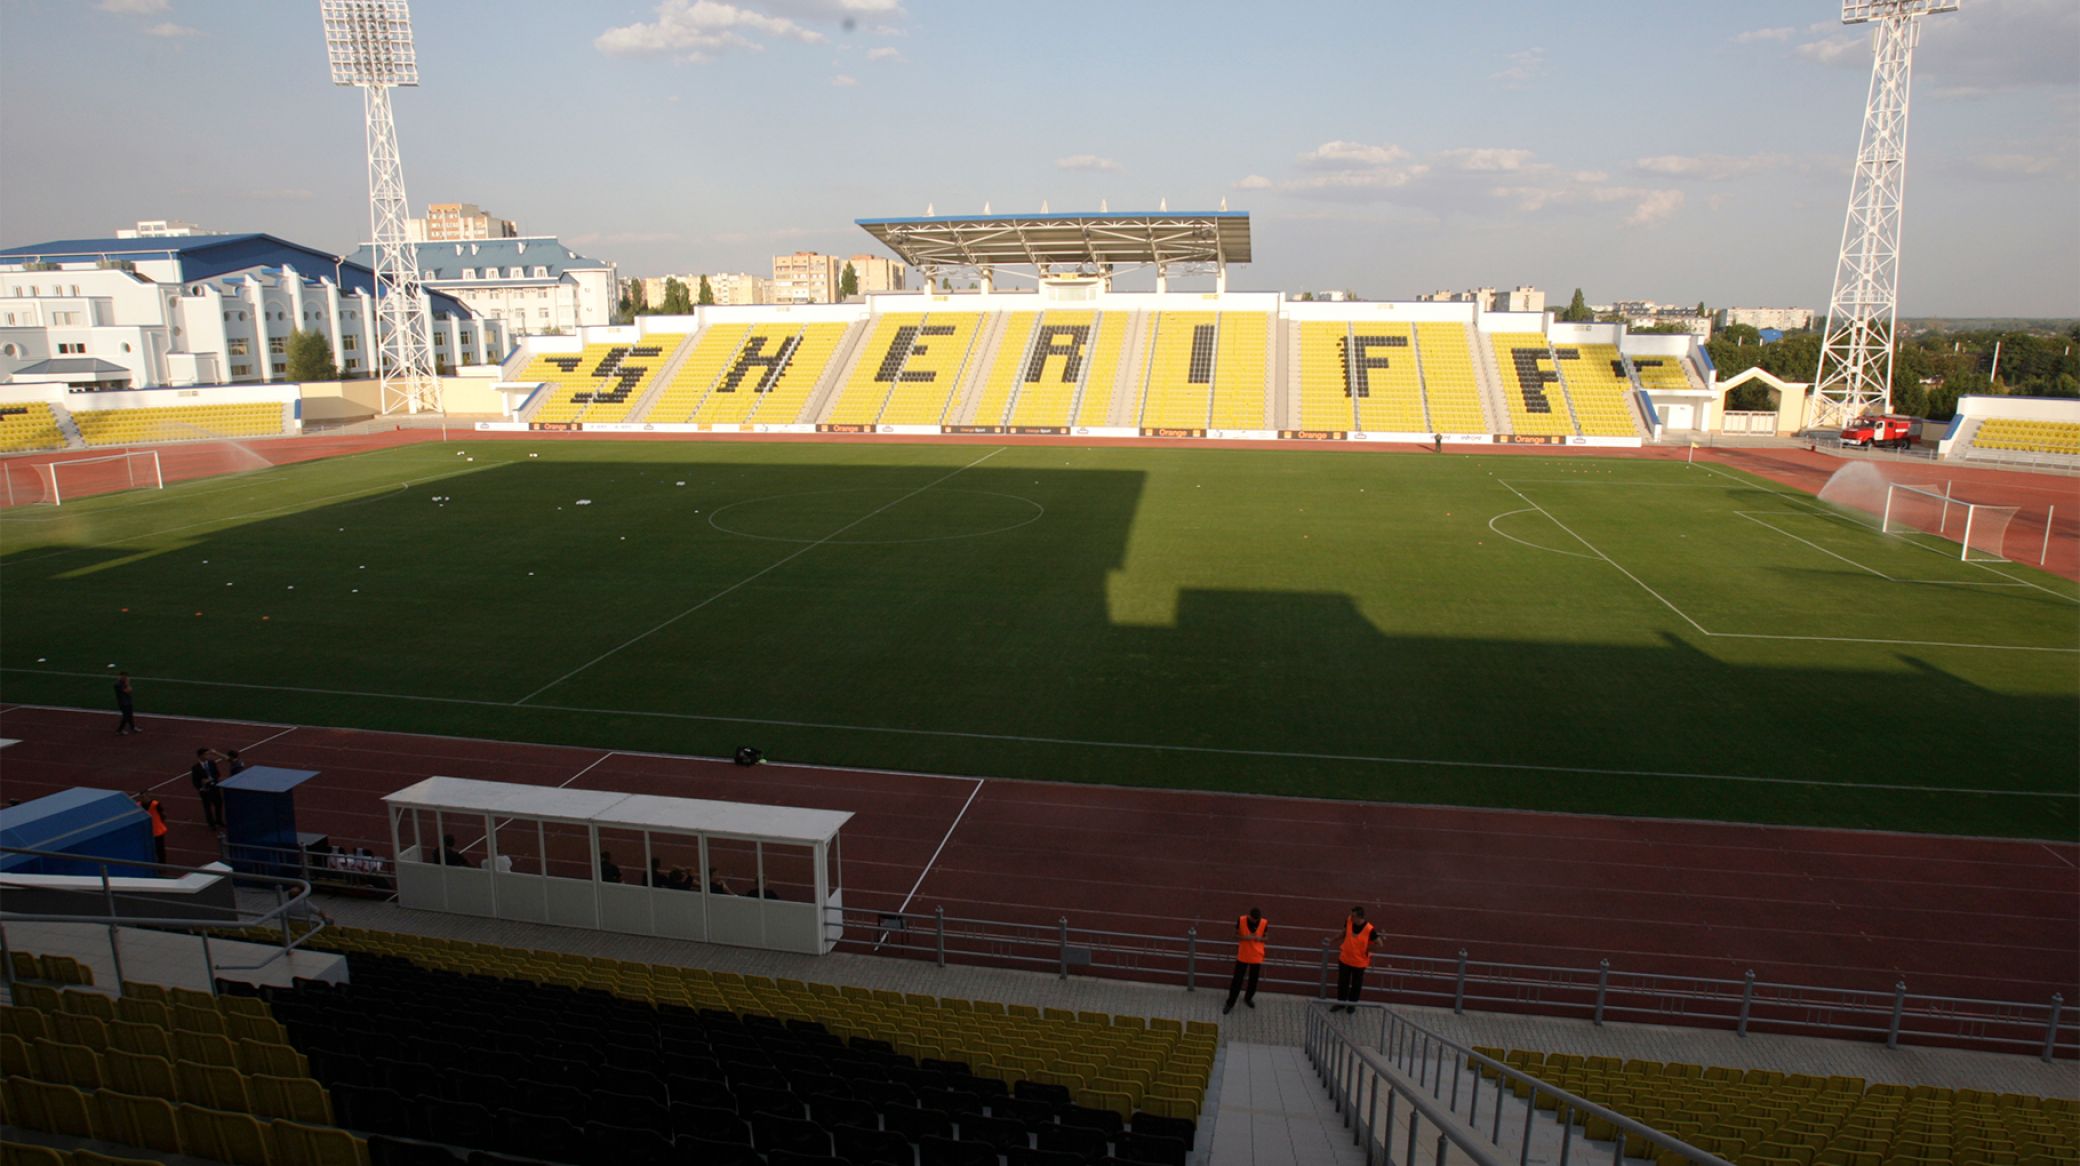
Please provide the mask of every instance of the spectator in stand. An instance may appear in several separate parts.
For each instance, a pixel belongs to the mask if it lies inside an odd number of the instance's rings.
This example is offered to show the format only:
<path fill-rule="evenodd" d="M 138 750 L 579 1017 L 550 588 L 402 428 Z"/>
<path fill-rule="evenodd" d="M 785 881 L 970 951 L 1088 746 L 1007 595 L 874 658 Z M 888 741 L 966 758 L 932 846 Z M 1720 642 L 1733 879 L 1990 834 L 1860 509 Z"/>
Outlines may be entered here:
<path fill-rule="evenodd" d="M 1266 951 L 1264 940 L 1269 923 L 1258 907 L 1252 906 L 1247 914 L 1238 918 L 1238 951 L 1229 991 L 1222 1014 L 1231 1013 L 1239 996 L 1247 1006 L 1254 1009 L 1254 997 L 1258 988 Z"/>
<path fill-rule="evenodd" d="M 159 800 L 147 791 L 141 789 L 134 796 L 135 803 L 147 813 L 150 819 L 156 863 L 167 864 L 166 837 L 169 829 L 163 815 L 163 807 Z"/>
<path fill-rule="evenodd" d="M 1337 999 L 1341 1002 L 1330 1010 L 1353 1013 L 1361 992 L 1365 975 L 1370 966 L 1372 949 L 1380 943 L 1380 937 L 1375 927 L 1366 921 L 1363 906 L 1354 906 L 1345 922 L 1339 955 Z"/>
<path fill-rule="evenodd" d="M 223 796 L 220 789 L 220 779 L 218 765 L 221 755 L 208 747 L 196 749 L 196 759 L 190 770 L 191 784 L 196 791 L 202 806 L 206 824 L 212 831 L 221 831 L 223 827 Z"/>
<path fill-rule="evenodd" d="M 119 672 L 114 684 L 114 693 L 119 713 L 118 735 L 128 734 L 141 732 L 134 721 L 134 691 L 131 679 L 127 672 Z"/>
<path fill-rule="evenodd" d="M 613 860 L 609 851 L 603 849 L 599 854 L 600 870 L 600 881 L 608 883 L 622 883 L 622 874 L 620 868 Z"/>

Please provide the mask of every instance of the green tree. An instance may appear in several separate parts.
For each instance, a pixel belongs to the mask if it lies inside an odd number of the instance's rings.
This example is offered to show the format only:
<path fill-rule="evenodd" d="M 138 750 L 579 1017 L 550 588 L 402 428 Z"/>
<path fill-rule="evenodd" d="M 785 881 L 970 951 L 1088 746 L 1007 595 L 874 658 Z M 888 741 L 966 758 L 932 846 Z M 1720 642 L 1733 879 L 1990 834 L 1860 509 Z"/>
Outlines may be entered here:
<path fill-rule="evenodd" d="M 1595 321 L 1595 316 L 1587 304 L 1582 290 L 1578 286 L 1574 291 L 1568 306 L 1558 316 L 1559 321 L 1570 323 L 1586 323 Z"/>
<path fill-rule="evenodd" d="M 335 380 L 339 377 L 329 342 L 323 334 L 314 330 L 296 330 L 288 339 L 286 345 L 286 377 L 292 382 L 310 382 Z"/>
<path fill-rule="evenodd" d="M 616 307 L 613 323 L 624 324 L 631 322 L 634 317 L 648 312 L 643 281 L 639 279 L 631 279 L 623 282 L 621 295 Z"/>
<path fill-rule="evenodd" d="M 691 313 L 693 305 L 691 295 L 685 284 L 674 277 L 670 277 L 666 280 L 663 298 L 658 310 L 660 314 L 671 315 L 683 315 Z"/>
<path fill-rule="evenodd" d="M 848 299 L 859 294 L 859 286 L 857 274 L 852 263 L 848 261 L 843 267 L 840 278 L 839 292 L 841 300 Z"/>
<path fill-rule="evenodd" d="M 703 273 L 699 280 L 697 296 L 697 304 L 703 306 L 711 306 L 716 303 L 715 296 L 707 276 Z"/>
<path fill-rule="evenodd" d="M 1718 331 L 1716 338 L 1725 340 L 1738 347 L 1760 343 L 1761 339 L 1758 328 L 1747 324 L 1732 324 Z"/>

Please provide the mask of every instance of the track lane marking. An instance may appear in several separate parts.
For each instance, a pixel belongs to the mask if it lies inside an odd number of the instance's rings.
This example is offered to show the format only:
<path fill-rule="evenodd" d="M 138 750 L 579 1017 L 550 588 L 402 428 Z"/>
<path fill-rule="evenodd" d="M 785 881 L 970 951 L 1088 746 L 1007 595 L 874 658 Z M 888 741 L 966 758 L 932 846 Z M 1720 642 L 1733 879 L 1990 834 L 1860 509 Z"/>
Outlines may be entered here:
<path fill-rule="evenodd" d="M 527 708 L 589 716 L 619 716 L 789 728 L 1140 751 L 1389 765 L 1415 765 L 1462 769 L 1712 781 L 1845 789 L 2024 797 L 2080 799 L 2080 790 L 2069 792 L 1901 784 L 1855 783 L 1744 775 L 1389 756 L 1241 748 L 1199 745 L 1081 739 L 1032 735 L 802 721 L 789 719 L 536 704 Z M 166 677 L 138 677 L 156 683 L 422 702 L 511 711 L 512 703 L 478 699 L 300 687 Z M 103 674 L 0 667 L 0 672 L 96 678 Z"/>

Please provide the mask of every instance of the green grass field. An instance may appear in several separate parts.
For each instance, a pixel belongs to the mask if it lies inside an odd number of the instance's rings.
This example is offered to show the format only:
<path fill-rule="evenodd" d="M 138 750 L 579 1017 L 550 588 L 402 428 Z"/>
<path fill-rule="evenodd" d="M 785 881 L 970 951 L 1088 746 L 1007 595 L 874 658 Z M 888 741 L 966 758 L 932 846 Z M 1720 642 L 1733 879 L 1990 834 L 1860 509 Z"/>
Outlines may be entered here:
<path fill-rule="evenodd" d="M 2080 593 L 2071 582 L 2016 565 L 1961 564 L 1952 548 L 1887 535 L 1778 486 L 1714 467 L 1620 459 L 968 446 L 465 442 L 403 448 L 0 516 L 0 694 L 6 701 L 109 707 L 109 664 L 134 673 L 141 713 L 184 713 L 708 754 L 755 742 L 779 759 L 988 775 L 1386 800 L 2073 838 L 2080 728 Z"/>

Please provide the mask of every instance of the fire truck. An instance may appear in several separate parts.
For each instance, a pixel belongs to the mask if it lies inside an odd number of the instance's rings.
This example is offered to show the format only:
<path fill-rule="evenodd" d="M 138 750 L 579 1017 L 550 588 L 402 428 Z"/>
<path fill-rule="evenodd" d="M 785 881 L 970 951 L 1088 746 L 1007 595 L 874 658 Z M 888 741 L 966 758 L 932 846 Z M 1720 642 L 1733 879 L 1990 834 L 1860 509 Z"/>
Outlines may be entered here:
<path fill-rule="evenodd" d="M 1844 446 L 1872 447 L 1906 449 L 1911 447 L 1919 435 L 1920 423 L 1918 419 L 1888 415 L 1867 415 L 1848 423 L 1840 432 L 1840 443 Z"/>

